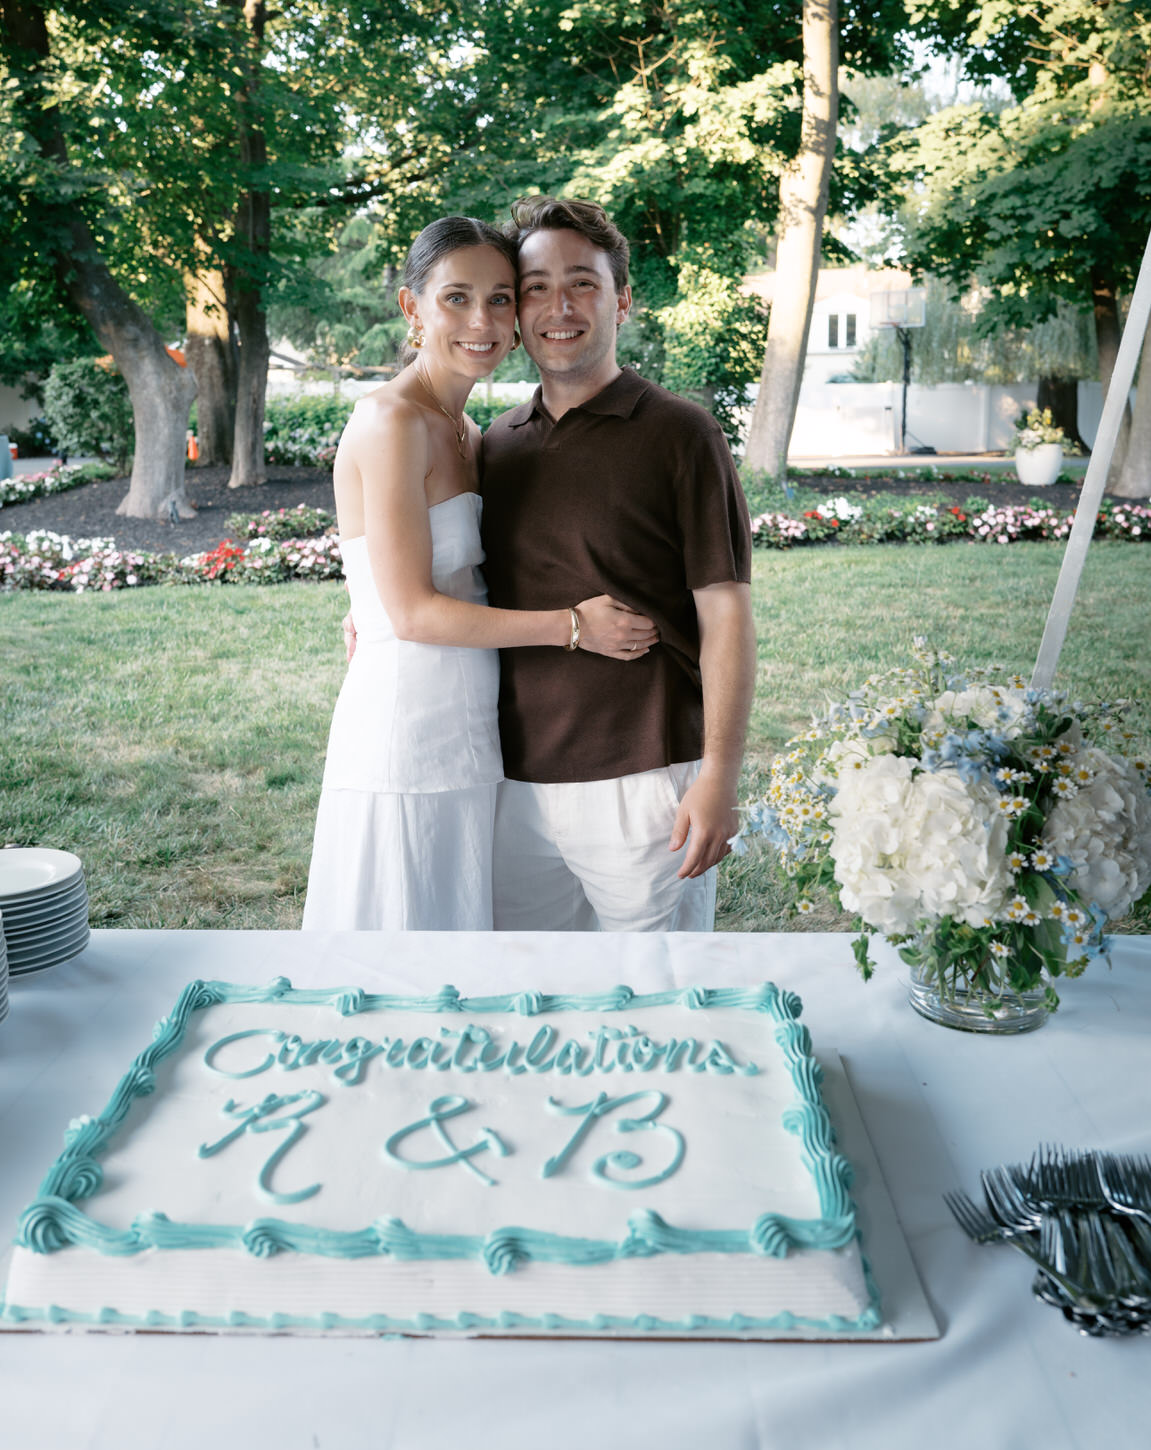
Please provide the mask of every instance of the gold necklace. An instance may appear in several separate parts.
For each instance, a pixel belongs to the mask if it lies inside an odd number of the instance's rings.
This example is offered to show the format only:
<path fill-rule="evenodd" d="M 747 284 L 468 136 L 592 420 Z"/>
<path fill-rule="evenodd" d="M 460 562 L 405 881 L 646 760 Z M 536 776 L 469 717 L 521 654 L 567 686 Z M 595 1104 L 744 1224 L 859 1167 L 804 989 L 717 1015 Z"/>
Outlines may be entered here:
<path fill-rule="evenodd" d="M 457 422 L 454 415 L 444 406 L 424 375 L 423 370 L 416 366 L 414 370 L 421 384 L 439 410 L 452 423 L 457 445 L 457 450 L 462 459 L 467 459 L 469 455 L 465 444 L 466 436 L 466 426 L 463 412 Z"/>

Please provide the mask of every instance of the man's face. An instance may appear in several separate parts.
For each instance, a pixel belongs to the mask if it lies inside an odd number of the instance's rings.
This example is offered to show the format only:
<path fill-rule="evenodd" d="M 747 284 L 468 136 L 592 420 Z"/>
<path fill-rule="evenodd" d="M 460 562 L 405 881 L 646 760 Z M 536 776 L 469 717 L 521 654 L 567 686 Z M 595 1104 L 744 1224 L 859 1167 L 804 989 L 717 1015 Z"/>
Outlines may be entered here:
<path fill-rule="evenodd" d="M 543 376 L 570 382 L 608 380 L 616 373 L 616 329 L 628 314 L 631 300 L 630 287 L 617 294 L 607 254 L 575 231 L 565 230 L 538 230 L 525 239 L 519 252 L 519 293 L 518 314 L 524 345 Z"/>

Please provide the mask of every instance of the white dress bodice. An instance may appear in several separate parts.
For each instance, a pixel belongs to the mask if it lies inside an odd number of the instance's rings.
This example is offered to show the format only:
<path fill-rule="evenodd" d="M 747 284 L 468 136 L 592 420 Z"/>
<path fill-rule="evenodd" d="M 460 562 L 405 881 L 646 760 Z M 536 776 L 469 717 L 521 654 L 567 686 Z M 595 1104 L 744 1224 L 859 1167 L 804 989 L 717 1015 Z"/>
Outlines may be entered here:
<path fill-rule="evenodd" d="M 498 652 L 493 650 L 414 643 L 397 639 L 372 577 L 366 539 L 362 536 L 340 542 L 357 639 L 356 649 L 338 699 L 332 723 L 324 777 L 324 789 L 424 793 L 491 784 L 503 778 L 497 724 Z M 467 491 L 428 508 L 433 548 L 432 579 L 438 592 L 475 604 L 486 604 L 486 589 L 480 569 L 484 557 L 480 540 L 481 497 Z"/>

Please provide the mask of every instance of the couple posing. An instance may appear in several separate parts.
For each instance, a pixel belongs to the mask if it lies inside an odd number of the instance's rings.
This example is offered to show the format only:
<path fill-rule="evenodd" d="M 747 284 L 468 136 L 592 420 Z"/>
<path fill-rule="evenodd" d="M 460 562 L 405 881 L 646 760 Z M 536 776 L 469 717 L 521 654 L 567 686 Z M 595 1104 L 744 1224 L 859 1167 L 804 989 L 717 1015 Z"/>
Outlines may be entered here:
<path fill-rule="evenodd" d="M 535 197 L 516 203 L 507 235 L 471 218 L 446 217 L 425 228 L 411 248 L 399 296 L 415 358 L 393 380 L 359 401 L 340 441 L 333 482 L 355 646 L 332 723 L 303 923 L 304 929 L 711 930 L 716 868 L 734 831 L 737 781 L 754 678 L 748 514 L 734 465 L 719 426 L 704 410 L 618 366 L 617 333 L 630 308 L 627 242 L 597 205 Z M 484 436 L 463 410 L 469 393 L 521 340 L 543 380 L 532 401 L 499 417 Z"/>

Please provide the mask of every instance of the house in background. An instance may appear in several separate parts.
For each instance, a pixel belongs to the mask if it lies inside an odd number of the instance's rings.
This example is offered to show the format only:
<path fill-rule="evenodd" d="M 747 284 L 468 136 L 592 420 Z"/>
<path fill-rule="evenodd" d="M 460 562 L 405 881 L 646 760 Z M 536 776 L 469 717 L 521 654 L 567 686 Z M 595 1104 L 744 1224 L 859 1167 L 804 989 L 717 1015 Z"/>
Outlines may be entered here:
<path fill-rule="evenodd" d="M 871 336 L 872 298 L 876 293 L 907 290 L 913 284 L 910 274 L 897 269 L 870 269 L 861 264 L 850 267 L 821 269 L 818 275 L 804 373 L 804 384 L 819 385 L 833 380 L 846 381 L 856 358 Z M 741 291 L 762 298 L 769 306 L 773 298 L 776 276 L 772 270 L 746 275 Z"/>
<path fill-rule="evenodd" d="M 900 454 L 904 436 L 908 453 L 979 454 L 1010 452 L 1014 442 L 1014 420 L 1036 404 L 1037 382 L 998 385 L 970 382 L 911 385 L 908 390 L 906 427 L 902 418 L 903 392 L 900 382 L 855 383 L 850 376 L 854 362 L 876 330 L 873 318 L 881 314 L 875 298 L 880 294 L 904 292 L 912 287 L 912 276 L 898 269 L 872 269 L 860 265 L 819 270 L 803 377 L 788 455 L 794 463 L 851 456 L 889 457 Z M 1102 408 L 1101 386 L 1096 382 L 1079 382 L 1079 433 L 1091 447 Z M 766 271 L 745 275 L 742 290 L 771 304 L 777 274 Z"/>

